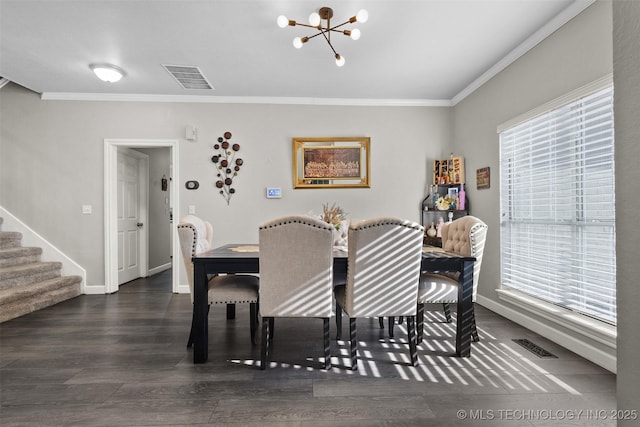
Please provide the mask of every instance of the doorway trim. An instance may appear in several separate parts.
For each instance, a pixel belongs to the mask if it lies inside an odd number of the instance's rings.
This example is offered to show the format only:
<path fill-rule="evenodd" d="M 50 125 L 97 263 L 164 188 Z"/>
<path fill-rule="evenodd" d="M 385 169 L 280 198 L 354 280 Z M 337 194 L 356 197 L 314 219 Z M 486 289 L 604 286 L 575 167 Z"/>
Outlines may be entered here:
<path fill-rule="evenodd" d="M 171 191 L 173 219 L 180 218 L 179 211 L 179 193 L 178 189 L 179 175 L 179 161 L 178 140 L 158 139 L 104 139 L 104 146 L 104 236 L 105 248 L 104 246 L 105 278 L 104 293 L 113 293 L 118 291 L 118 252 L 117 229 L 117 157 L 118 147 L 135 148 L 162 148 L 167 147 L 171 148 L 172 176 L 169 183 Z M 174 293 L 178 292 L 179 284 L 179 273 L 178 262 L 181 258 L 179 241 L 176 227 L 172 227 L 171 237 L 172 241 L 172 289 Z"/>

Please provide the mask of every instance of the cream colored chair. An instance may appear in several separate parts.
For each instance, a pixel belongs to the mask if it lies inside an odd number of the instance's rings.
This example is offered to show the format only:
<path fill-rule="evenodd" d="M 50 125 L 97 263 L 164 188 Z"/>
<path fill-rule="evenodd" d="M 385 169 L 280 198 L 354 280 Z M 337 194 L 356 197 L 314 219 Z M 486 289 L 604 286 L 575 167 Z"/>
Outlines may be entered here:
<path fill-rule="evenodd" d="M 329 334 L 329 320 L 332 314 L 333 286 L 333 227 L 321 220 L 307 216 L 288 216 L 269 221 L 259 227 L 260 263 L 260 313 L 263 323 L 261 363 L 261 370 L 266 368 L 273 339 L 274 318 L 300 318 L 305 317 L 322 318 L 324 325 L 324 368 L 329 369 L 331 365 Z"/>
<path fill-rule="evenodd" d="M 257 312 L 259 281 L 258 277 L 247 275 L 222 275 L 209 277 L 208 301 L 209 307 L 213 304 L 222 305 L 245 303 L 250 303 L 250 324 L 251 342 L 255 345 L 255 339 L 256 325 L 258 321 Z M 183 218 L 177 226 L 183 259 L 187 274 L 190 289 L 192 304 L 193 302 L 194 272 L 192 257 L 211 249 L 213 232 L 211 224 L 192 214 Z M 193 321 L 187 347 L 192 346 Z"/>
<path fill-rule="evenodd" d="M 417 295 L 420 273 L 424 228 L 419 224 L 396 218 L 379 218 L 351 224 L 349 228 L 348 241 L 348 271 L 346 284 L 335 287 L 336 309 L 337 339 L 341 339 L 342 310 L 349 317 L 350 335 L 351 369 L 357 369 L 357 344 L 356 319 L 360 317 L 387 317 L 403 316 L 407 318 L 410 359 L 413 366 L 417 365 L 417 355 L 415 329 L 415 319 L 417 307 Z"/>
<path fill-rule="evenodd" d="M 477 288 L 488 227 L 484 222 L 474 216 L 465 216 L 450 223 L 445 223 L 442 228 L 442 246 L 444 250 L 462 255 L 475 257 L 473 277 L 473 291 L 472 302 L 476 301 Z M 458 302 L 458 274 L 436 273 L 422 273 L 418 294 L 418 343 L 422 342 L 423 328 L 424 321 L 423 316 L 425 304 L 436 303 L 443 304 L 447 322 L 451 322 L 449 304 Z M 472 337 L 475 342 L 479 340 L 474 313 L 472 310 Z"/>

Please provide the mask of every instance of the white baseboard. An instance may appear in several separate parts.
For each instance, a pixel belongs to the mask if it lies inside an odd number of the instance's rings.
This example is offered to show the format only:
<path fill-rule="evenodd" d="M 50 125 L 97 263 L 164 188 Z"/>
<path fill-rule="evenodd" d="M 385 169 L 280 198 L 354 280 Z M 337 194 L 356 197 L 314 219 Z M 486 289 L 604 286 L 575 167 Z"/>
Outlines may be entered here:
<path fill-rule="evenodd" d="M 149 269 L 149 273 L 148 271 L 149 276 L 151 276 L 162 272 L 172 268 L 172 263 L 167 263 L 163 265 L 162 265 Z"/>
<path fill-rule="evenodd" d="M 499 302 L 494 301 L 478 294 L 476 303 L 500 315 L 533 331 L 563 347 L 608 370 L 616 374 L 617 364 L 616 350 L 612 348 L 611 352 L 606 352 L 590 344 L 585 340 L 581 339 L 578 334 L 574 335 L 555 328 L 550 324 L 540 321 L 536 317 L 525 312 L 508 306 Z"/>
<path fill-rule="evenodd" d="M 42 248 L 42 254 L 41 258 L 43 261 L 58 262 L 62 262 L 62 274 L 66 276 L 69 275 L 81 276 L 81 292 L 87 294 L 86 274 L 86 270 L 56 247 L 4 208 L 0 206 L 0 215 L 3 219 L 3 230 L 20 232 L 22 235 L 22 245 L 26 247 L 38 247 Z M 98 293 L 104 294 L 104 287 L 100 286 L 101 292 Z"/>

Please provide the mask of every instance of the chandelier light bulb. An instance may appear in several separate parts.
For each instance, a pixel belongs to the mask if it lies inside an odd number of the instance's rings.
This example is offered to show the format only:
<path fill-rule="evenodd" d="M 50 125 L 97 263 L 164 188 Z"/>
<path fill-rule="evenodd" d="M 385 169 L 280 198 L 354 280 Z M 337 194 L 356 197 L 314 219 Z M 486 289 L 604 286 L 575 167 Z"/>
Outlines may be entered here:
<path fill-rule="evenodd" d="M 359 10 L 356 15 L 353 15 L 344 22 L 337 24 L 331 21 L 334 15 L 333 9 L 329 7 L 322 7 L 316 11 L 310 14 L 308 18 L 309 24 L 298 22 L 288 19 L 285 15 L 280 15 L 277 19 L 278 26 L 282 28 L 289 26 L 294 27 L 299 26 L 314 29 L 316 34 L 310 34 L 303 37 L 294 37 L 293 42 L 294 48 L 299 49 L 310 40 L 320 36 L 319 39 L 324 39 L 328 44 L 335 57 L 336 65 L 341 68 L 346 63 L 345 58 L 338 54 L 332 43 L 331 34 L 341 34 L 355 40 L 359 40 L 362 32 L 358 29 L 345 29 L 344 26 L 358 22 L 366 22 L 369 16 L 367 11 L 363 9 Z"/>
<path fill-rule="evenodd" d="M 315 13 L 310 14 L 309 18 L 309 22 L 311 26 L 316 27 L 320 25 L 321 20 L 320 16 L 317 12 L 313 12 Z"/>
<path fill-rule="evenodd" d="M 357 22 L 365 23 L 368 19 L 368 12 L 364 9 L 362 9 L 356 14 Z"/>
<path fill-rule="evenodd" d="M 280 28 L 284 28 L 289 25 L 289 21 L 287 17 L 283 15 L 280 15 L 277 19 L 277 24 Z"/>

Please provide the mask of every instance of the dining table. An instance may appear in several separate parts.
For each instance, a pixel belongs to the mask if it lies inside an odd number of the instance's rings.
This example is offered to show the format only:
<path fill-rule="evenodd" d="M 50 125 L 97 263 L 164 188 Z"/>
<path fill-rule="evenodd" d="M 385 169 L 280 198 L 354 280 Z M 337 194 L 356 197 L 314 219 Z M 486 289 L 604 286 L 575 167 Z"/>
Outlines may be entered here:
<path fill-rule="evenodd" d="M 208 358 L 208 279 L 210 275 L 227 274 L 259 274 L 259 246 L 255 244 L 227 244 L 201 253 L 191 258 L 194 266 L 193 313 L 193 363 L 205 363 Z M 425 246 L 422 251 L 421 272 L 457 272 L 459 280 L 456 329 L 456 356 L 461 357 L 471 357 L 471 329 L 473 318 L 473 275 L 475 258 L 445 251 L 436 247 Z M 347 251 L 342 248 L 335 248 L 333 252 L 333 273 L 335 277 L 346 277 L 348 262 Z"/>

